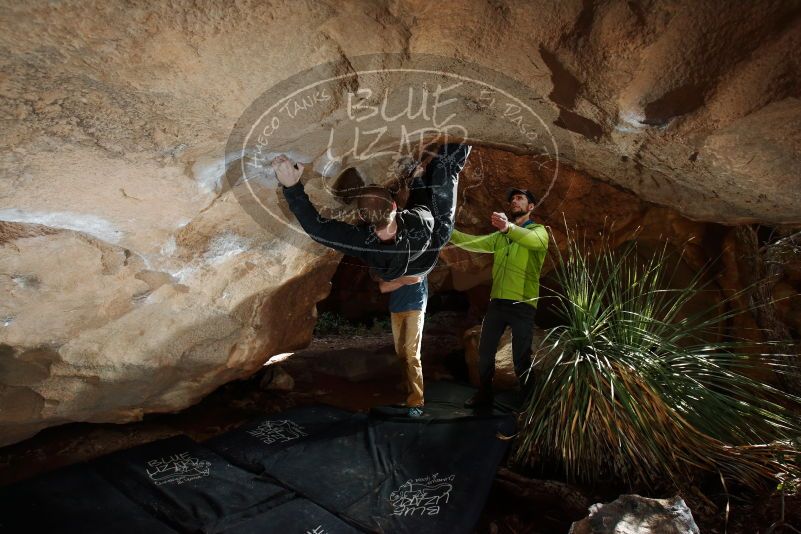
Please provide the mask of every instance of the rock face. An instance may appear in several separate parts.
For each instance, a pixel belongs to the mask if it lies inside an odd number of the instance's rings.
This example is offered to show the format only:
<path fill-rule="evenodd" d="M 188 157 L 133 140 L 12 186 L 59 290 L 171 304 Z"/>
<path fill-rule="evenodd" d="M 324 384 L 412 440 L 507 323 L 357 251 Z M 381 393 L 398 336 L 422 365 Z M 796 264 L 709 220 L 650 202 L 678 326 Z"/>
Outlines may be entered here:
<path fill-rule="evenodd" d="M 676 496 L 671 499 L 653 499 L 641 497 L 637 495 L 623 495 L 609 504 L 597 504 L 590 507 L 590 513 L 588 517 L 573 524 L 569 534 L 699 534 L 699 529 L 695 523 L 691 512 L 681 497 Z"/>
<path fill-rule="evenodd" d="M 314 322 L 314 304 L 326 295 L 339 255 L 311 241 L 299 231 L 271 177 L 242 177 L 233 132 L 246 127 L 255 103 L 272 89 L 300 90 L 295 74 L 318 65 L 333 81 L 329 93 L 295 99 L 286 128 L 262 131 L 265 160 L 281 151 L 307 164 L 304 180 L 314 201 L 335 213 L 342 208 L 327 193 L 326 178 L 349 163 L 373 178 L 387 172 L 388 158 L 359 159 L 351 126 L 358 118 L 364 133 L 382 124 L 365 116 L 382 90 L 396 86 L 402 68 L 427 64 L 437 72 L 424 95 L 460 72 L 496 87 L 516 87 L 519 104 L 540 121 L 533 138 L 514 109 L 454 86 L 454 109 L 478 149 L 466 174 L 459 224 L 480 232 L 487 209 L 494 208 L 502 185 L 528 179 L 545 200 L 538 212 L 558 229 L 563 211 L 595 226 L 612 210 L 621 241 L 645 220 L 654 240 L 665 232 L 677 240 L 706 227 L 700 222 L 801 224 L 801 79 L 796 51 L 801 47 L 801 3 L 775 0 L 733 7 L 728 2 L 529 2 L 462 1 L 365 3 L 324 1 L 305 4 L 207 0 L 193 4 L 147 3 L 52 3 L 36 0 L 6 5 L 0 14 L 0 171 L 0 445 L 19 441 L 46 427 L 70 421 L 128 421 L 147 413 L 183 409 L 224 382 L 251 374 L 273 354 L 308 344 Z M 486 279 L 488 261 L 448 251 L 436 284 L 470 290 Z M 389 108 L 401 110 L 406 95 L 392 94 Z M 401 134 L 391 129 L 385 139 L 397 143 Z M 403 126 L 426 126 L 421 116 Z M 365 65 L 384 68 L 366 75 Z"/>

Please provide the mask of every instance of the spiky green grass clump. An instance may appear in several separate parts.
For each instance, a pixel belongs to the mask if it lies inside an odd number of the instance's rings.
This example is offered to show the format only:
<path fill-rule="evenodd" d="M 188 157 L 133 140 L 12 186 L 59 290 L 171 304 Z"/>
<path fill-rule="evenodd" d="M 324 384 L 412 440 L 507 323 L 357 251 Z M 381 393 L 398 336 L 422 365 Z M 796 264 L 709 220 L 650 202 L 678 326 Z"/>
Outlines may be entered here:
<path fill-rule="evenodd" d="M 610 475 L 628 482 L 652 485 L 658 481 L 686 482 L 701 469 L 756 488 L 776 479 L 778 473 L 789 472 L 797 477 L 800 463 L 794 440 L 801 436 L 801 400 L 757 379 L 751 370 L 786 372 L 794 360 L 775 346 L 763 343 L 755 355 L 754 346 L 721 335 L 722 327 L 733 315 L 725 301 L 701 313 L 686 313 L 690 302 L 706 289 L 701 272 L 684 287 L 669 289 L 677 263 L 664 247 L 648 260 L 639 260 L 634 245 L 613 252 L 607 244 L 591 261 L 574 240 L 569 242 L 565 256 L 558 256 L 556 275 L 559 288 L 555 290 L 562 324 L 547 332 L 536 367 L 527 384 L 529 393 L 515 454 L 517 462 L 534 466 L 556 462 L 570 479 L 587 481 Z"/>

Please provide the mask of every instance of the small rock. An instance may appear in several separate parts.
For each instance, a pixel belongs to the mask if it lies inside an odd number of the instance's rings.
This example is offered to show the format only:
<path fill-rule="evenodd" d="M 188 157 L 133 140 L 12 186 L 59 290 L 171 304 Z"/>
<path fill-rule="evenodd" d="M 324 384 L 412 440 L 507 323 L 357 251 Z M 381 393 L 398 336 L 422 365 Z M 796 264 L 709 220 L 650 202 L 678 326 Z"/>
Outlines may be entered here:
<path fill-rule="evenodd" d="M 588 517 L 572 524 L 569 534 L 699 534 L 699 529 L 695 523 L 691 512 L 681 497 L 677 496 L 670 499 L 654 499 L 633 495 L 623 495 L 609 504 L 598 503 L 590 507 Z"/>
<path fill-rule="evenodd" d="M 284 391 L 286 392 L 294 390 L 295 381 L 283 368 L 277 365 L 272 365 L 267 367 L 260 383 L 260 389 L 274 391 Z"/>

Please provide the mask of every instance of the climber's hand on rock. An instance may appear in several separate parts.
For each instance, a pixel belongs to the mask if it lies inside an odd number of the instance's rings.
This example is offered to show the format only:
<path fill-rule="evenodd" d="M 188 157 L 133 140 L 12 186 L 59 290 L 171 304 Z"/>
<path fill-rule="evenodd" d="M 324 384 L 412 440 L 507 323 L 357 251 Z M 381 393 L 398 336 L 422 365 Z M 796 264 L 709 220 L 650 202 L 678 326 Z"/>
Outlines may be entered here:
<path fill-rule="evenodd" d="M 277 180 L 285 187 L 290 187 L 298 183 L 302 174 L 304 167 L 302 164 L 294 162 L 285 156 L 284 155 L 280 155 L 273 160 L 271 165 L 275 172 Z"/>

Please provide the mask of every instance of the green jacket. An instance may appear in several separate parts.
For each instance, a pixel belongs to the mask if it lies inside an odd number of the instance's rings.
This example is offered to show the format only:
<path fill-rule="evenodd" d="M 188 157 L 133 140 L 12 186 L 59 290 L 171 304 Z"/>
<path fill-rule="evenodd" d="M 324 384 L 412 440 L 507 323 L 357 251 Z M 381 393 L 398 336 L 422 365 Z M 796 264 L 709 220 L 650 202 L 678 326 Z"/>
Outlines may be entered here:
<path fill-rule="evenodd" d="M 539 280 L 541 268 L 547 253 L 549 238 L 546 228 L 529 220 L 522 227 L 511 223 L 506 234 L 497 231 L 489 235 L 477 236 L 466 234 L 454 229 L 451 239 L 452 244 L 468 251 L 494 253 L 491 297 L 525 302 L 536 308 L 539 292 Z"/>

